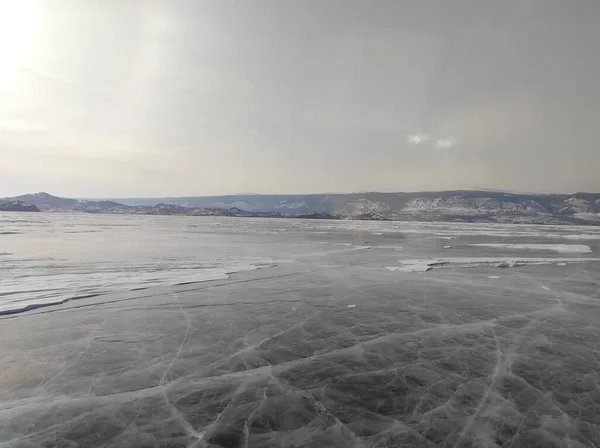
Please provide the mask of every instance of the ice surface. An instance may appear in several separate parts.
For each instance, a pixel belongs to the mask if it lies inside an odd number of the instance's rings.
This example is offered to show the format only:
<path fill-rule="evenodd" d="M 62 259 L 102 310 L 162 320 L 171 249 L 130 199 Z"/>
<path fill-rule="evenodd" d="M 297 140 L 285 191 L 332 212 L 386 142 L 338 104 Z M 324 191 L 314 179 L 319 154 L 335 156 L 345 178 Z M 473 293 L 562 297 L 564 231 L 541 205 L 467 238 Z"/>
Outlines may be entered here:
<path fill-rule="evenodd" d="M 0 257 L 0 288 L 55 289 L 56 297 L 69 296 L 71 286 L 55 282 L 64 267 L 74 285 L 100 285 L 99 295 L 0 318 L 2 332 L 0 382 L 0 447 L 261 447 L 393 448 L 398 447 L 600 447 L 600 264 L 597 244 L 590 240 L 592 254 L 566 253 L 554 259 L 544 250 L 528 249 L 526 256 L 512 248 L 513 257 L 503 257 L 499 249 L 469 245 L 491 241 L 473 225 L 404 223 L 373 223 L 244 219 L 81 215 L 0 215 L 0 250 L 11 254 Z M 498 225 L 479 228 L 515 236 L 494 236 L 493 243 L 555 244 L 568 236 L 593 232 L 570 227 L 549 229 Z M 194 283 L 196 272 L 237 266 L 262 268 L 235 273 L 225 278 Z M 162 265 L 167 276 L 181 276 L 143 290 L 135 290 L 150 268 Z M 459 232 L 452 253 L 457 257 L 444 257 L 443 242 L 432 238 L 436 232 Z M 433 269 L 423 274 L 395 272 L 410 265 Z M 494 264 L 519 261 L 519 268 L 498 271 Z M 130 280 L 112 284 L 121 266 Z M 405 247 L 403 252 L 377 249 L 384 246 Z M 367 244 L 372 250 L 354 249 Z"/>
<path fill-rule="evenodd" d="M 544 250 L 567 253 L 585 253 L 592 252 L 591 247 L 587 245 L 559 244 L 525 244 L 503 243 L 479 243 L 470 245 L 474 246 L 496 248 L 501 248 L 520 250 Z"/>

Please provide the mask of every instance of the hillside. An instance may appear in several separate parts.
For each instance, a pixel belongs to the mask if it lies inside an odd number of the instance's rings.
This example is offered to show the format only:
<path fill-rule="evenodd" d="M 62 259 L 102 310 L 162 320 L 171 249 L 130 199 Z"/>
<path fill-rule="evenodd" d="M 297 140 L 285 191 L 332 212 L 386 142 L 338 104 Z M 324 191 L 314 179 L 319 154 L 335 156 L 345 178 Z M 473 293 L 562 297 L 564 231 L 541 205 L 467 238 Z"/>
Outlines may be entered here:
<path fill-rule="evenodd" d="M 552 194 L 522 194 L 487 191 L 458 190 L 454 191 L 399 193 L 365 193 L 297 195 L 243 195 L 192 197 L 99 200 L 83 200 L 57 197 L 46 193 L 29 194 L 5 200 L 25 202 L 36 205 L 41 211 L 62 212 L 115 213 L 170 215 L 272 217 L 297 217 L 425 221 L 486 222 L 600 225 L 600 193 Z"/>
<path fill-rule="evenodd" d="M 6 201 L 0 200 L 0 212 L 40 212 L 40 210 L 33 204 L 15 200 Z"/>

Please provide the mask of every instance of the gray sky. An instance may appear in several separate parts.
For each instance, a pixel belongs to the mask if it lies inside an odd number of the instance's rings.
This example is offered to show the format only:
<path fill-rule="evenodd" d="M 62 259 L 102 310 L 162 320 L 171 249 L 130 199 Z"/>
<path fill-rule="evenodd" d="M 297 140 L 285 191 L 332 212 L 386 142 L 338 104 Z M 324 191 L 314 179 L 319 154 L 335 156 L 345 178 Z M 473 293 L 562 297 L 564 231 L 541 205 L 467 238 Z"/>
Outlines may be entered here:
<path fill-rule="evenodd" d="M 401 191 L 483 187 L 542 192 L 600 191 L 600 56 L 600 0 L 424 1 L 277 0 L 149 1 L 107 0 L 0 0 L 0 196 L 44 190 L 58 195 L 86 197 L 196 195 L 244 192 L 298 193 L 376 190 Z"/>

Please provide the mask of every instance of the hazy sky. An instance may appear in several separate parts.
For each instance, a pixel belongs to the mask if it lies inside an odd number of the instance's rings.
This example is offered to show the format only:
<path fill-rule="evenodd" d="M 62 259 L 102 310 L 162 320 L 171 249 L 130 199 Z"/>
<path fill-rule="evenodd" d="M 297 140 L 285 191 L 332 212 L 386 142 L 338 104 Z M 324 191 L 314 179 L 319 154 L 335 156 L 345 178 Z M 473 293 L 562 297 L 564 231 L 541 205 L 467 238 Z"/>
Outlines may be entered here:
<path fill-rule="evenodd" d="M 0 197 L 44 190 L 63 196 L 98 197 L 198 195 L 244 192 L 283 193 L 337 192 L 373 190 L 398 191 L 485 187 L 524 191 L 600 191 L 600 0 L 413 0 L 301 0 L 171 0 L 153 1 L 103 0 L 0 0 Z"/>

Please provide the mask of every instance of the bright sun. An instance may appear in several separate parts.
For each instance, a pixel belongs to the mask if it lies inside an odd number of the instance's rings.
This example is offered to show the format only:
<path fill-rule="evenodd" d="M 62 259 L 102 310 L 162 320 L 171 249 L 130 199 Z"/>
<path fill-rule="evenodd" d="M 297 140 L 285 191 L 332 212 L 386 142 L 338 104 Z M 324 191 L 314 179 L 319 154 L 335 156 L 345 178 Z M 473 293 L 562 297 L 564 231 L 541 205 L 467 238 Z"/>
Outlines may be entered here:
<path fill-rule="evenodd" d="M 27 63 L 34 49 L 38 8 L 38 2 L 34 0 L 0 0 L 0 87 L 6 87 L 6 84 L 17 79 L 20 67 Z"/>

